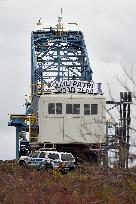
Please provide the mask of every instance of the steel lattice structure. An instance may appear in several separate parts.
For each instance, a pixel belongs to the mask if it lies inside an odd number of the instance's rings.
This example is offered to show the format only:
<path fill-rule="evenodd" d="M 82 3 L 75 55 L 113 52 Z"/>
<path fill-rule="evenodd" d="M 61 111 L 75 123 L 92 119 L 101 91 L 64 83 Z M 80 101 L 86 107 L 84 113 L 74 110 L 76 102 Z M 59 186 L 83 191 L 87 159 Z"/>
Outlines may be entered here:
<path fill-rule="evenodd" d="M 89 61 L 85 44 L 83 35 L 81 31 L 76 31 L 58 32 L 52 29 L 49 30 L 51 31 L 38 31 L 32 32 L 32 84 L 36 84 L 38 82 L 43 82 L 46 84 L 51 82 L 55 80 L 60 81 L 73 79 L 73 78 L 81 80 L 88 81 L 92 80 L 92 70 L 91 70 Z M 35 91 L 34 88 L 33 91 Z"/>
<path fill-rule="evenodd" d="M 50 28 L 50 31 L 36 31 L 32 32 L 31 38 L 32 56 L 31 79 L 33 102 L 34 113 L 36 108 L 34 108 L 35 104 L 34 96 L 38 94 L 46 94 L 46 87 L 50 87 L 54 81 L 72 80 L 72 79 L 84 81 L 92 81 L 92 71 L 90 65 L 89 60 L 83 35 L 81 31 L 67 31 L 63 32 Z"/>

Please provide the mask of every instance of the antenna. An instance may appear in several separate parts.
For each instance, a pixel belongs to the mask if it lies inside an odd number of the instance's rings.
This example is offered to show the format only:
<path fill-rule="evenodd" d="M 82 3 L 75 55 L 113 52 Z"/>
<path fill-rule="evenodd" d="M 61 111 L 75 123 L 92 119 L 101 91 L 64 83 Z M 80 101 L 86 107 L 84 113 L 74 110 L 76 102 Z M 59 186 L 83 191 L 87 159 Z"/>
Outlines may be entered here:
<path fill-rule="evenodd" d="M 42 25 L 42 19 L 40 18 L 37 23 L 37 25 Z"/>
<path fill-rule="evenodd" d="M 62 15 L 63 9 L 61 7 L 61 17 Z"/>
<path fill-rule="evenodd" d="M 60 14 L 61 14 L 59 18 L 58 16 L 58 23 L 61 23 L 63 18 L 62 17 L 62 13 L 63 11 L 61 7 Z"/>

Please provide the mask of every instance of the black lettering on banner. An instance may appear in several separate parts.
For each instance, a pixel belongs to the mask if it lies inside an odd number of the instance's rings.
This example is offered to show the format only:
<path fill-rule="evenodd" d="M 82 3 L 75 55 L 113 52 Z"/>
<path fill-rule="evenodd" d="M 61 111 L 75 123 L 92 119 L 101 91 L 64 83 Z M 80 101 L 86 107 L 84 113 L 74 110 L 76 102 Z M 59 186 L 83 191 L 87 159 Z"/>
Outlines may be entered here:
<path fill-rule="evenodd" d="M 73 92 L 77 93 L 78 92 L 78 88 L 76 87 L 74 87 L 75 91 Z"/>
<path fill-rule="evenodd" d="M 70 86 L 71 82 L 70 84 L 70 80 L 69 82 L 68 80 L 66 86 Z"/>
<path fill-rule="evenodd" d="M 96 89 L 98 89 L 95 91 L 100 93 L 102 92 L 101 89 L 101 84 L 97 84 L 97 86 L 95 87 L 96 84 L 92 82 L 78 81 L 74 80 L 70 81 L 66 80 L 67 81 L 56 82 L 54 85 L 54 86 L 60 93 L 60 91 L 67 92 L 65 91 L 70 92 L 82 92 L 91 93 L 93 94 L 95 90 Z"/>
<path fill-rule="evenodd" d="M 81 88 L 81 92 L 84 93 L 84 88 Z"/>
<path fill-rule="evenodd" d="M 87 83 L 87 88 L 93 88 L 93 83 Z"/>
<path fill-rule="evenodd" d="M 81 92 L 81 88 L 78 88 L 78 92 Z"/>
<path fill-rule="evenodd" d="M 62 83 L 57 83 L 55 88 L 59 89 L 59 87 L 60 89 L 62 85 L 60 84 Z"/>
<path fill-rule="evenodd" d="M 66 86 L 66 81 L 64 81 L 63 85 Z"/>
<path fill-rule="evenodd" d="M 86 84 L 85 82 L 82 82 L 82 87 L 85 88 Z"/>
<path fill-rule="evenodd" d="M 91 88 L 91 84 L 89 83 L 87 83 L 87 88 Z"/>
<path fill-rule="evenodd" d="M 70 92 L 70 87 L 67 87 L 66 90 L 68 92 Z"/>
<path fill-rule="evenodd" d="M 81 82 L 78 82 L 77 87 L 79 87 L 80 86 L 81 88 Z"/>
<path fill-rule="evenodd" d="M 77 85 L 77 81 L 73 81 L 73 86 Z"/>
<path fill-rule="evenodd" d="M 65 93 L 66 92 L 66 88 L 63 88 L 62 91 L 62 93 Z"/>
<path fill-rule="evenodd" d="M 74 93 L 75 92 L 75 88 L 73 87 L 71 87 L 71 92 Z"/>

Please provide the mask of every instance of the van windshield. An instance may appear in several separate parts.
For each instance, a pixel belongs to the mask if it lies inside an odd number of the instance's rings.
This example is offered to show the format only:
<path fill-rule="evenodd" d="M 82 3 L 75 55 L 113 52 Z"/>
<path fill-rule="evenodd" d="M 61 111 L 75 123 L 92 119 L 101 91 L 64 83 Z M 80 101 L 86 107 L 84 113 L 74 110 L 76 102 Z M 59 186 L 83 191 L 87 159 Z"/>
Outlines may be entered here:
<path fill-rule="evenodd" d="M 31 154 L 30 153 L 30 157 L 35 158 L 37 158 L 39 154 L 39 152 L 35 152 Z"/>
<path fill-rule="evenodd" d="M 72 155 L 70 154 L 61 154 L 61 157 L 62 161 L 74 161 L 74 159 Z"/>

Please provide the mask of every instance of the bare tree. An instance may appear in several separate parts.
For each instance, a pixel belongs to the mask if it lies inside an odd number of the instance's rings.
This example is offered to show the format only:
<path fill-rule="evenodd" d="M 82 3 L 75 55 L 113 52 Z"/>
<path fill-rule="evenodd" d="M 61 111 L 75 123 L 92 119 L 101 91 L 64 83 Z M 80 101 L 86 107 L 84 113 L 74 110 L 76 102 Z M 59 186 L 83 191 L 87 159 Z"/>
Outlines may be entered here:
<path fill-rule="evenodd" d="M 128 143 L 128 145 L 126 141 L 126 146 L 131 147 L 129 148 L 129 152 L 128 159 L 129 157 L 129 162 L 136 160 L 135 152 L 136 148 L 136 136 L 135 138 L 136 132 L 136 128 L 135 124 L 136 120 L 136 76 L 134 72 L 134 67 L 132 66 L 128 68 L 126 65 L 121 64 L 122 69 L 124 74 L 122 77 L 118 76 L 117 75 L 117 79 L 119 83 L 125 92 L 131 92 L 132 99 L 133 103 L 131 106 L 131 117 L 130 119 L 131 123 L 129 126 L 129 137 L 130 139 Z M 116 122 L 121 124 L 121 118 L 119 115 L 119 119 L 117 119 L 118 117 L 117 115 L 119 114 L 120 115 L 120 111 L 123 111 L 121 110 L 120 109 L 120 104 L 117 102 L 116 101 L 112 95 L 111 88 L 110 90 L 110 85 L 108 84 L 109 89 L 109 93 L 111 100 L 112 101 L 113 101 L 114 106 L 110 109 L 109 109 L 108 113 L 109 113 L 111 117 L 115 124 Z M 117 111 L 112 114 L 112 109 L 114 108 L 117 107 Z M 125 154 L 123 148 L 122 153 L 123 153 L 122 156 Z M 119 102 L 121 103 L 121 101 Z M 119 136 L 118 134 L 117 136 Z"/>

